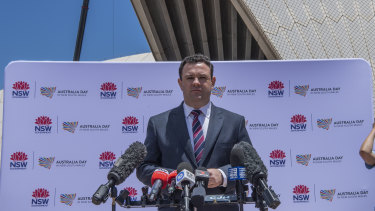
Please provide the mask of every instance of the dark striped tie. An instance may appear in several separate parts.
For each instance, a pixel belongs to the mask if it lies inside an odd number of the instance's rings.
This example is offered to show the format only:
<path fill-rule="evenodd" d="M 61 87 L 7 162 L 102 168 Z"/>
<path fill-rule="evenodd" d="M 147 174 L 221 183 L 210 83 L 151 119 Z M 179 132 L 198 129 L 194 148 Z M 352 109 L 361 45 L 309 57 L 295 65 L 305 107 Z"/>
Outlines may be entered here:
<path fill-rule="evenodd" d="M 198 118 L 199 116 L 202 112 L 199 110 L 194 110 L 190 113 L 194 116 L 192 126 L 193 135 L 194 145 L 194 153 L 196 160 L 198 166 L 201 159 L 202 156 L 205 143 L 204 142 L 204 136 L 202 126 Z"/>

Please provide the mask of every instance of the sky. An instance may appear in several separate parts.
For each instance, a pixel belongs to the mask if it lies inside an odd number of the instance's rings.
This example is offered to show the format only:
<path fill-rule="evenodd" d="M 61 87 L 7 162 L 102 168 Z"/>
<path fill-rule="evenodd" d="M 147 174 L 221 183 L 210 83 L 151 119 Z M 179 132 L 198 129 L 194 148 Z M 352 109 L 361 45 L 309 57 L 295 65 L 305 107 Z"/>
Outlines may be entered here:
<path fill-rule="evenodd" d="M 83 0 L 0 0 L 0 89 L 3 89 L 4 83 L 4 70 L 9 62 L 17 60 L 44 61 L 72 61 L 73 59 L 82 5 Z M 135 54 L 151 52 L 130 0 L 90 0 L 80 60 L 83 61 L 101 61 Z"/>

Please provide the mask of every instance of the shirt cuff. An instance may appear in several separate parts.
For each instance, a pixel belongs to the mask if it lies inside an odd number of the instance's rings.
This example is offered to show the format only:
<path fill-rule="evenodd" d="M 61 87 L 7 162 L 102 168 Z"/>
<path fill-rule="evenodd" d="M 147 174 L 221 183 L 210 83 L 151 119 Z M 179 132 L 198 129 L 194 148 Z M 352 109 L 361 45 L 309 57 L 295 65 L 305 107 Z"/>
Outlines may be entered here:
<path fill-rule="evenodd" d="M 223 181 L 222 185 L 220 186 L 224 187 L 227 187 L 227 177 L 225 173 L 220 169 L 218 169 L 221 173 Z"/>

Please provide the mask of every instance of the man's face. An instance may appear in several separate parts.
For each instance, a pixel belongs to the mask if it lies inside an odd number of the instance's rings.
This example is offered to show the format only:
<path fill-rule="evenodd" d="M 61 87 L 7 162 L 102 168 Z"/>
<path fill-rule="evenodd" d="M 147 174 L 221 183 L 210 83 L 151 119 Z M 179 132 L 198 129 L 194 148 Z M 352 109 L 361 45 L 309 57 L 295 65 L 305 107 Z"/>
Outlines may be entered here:
<path fill-rule="evenodd" d="M 183 67 L 181 76 L 182 80 L 178 79 L 179 85 L 183 93 L 185 103 L 190 106 L 194 108 L 199 108 L 205 105 L 210 101 L 210 97 L 211 91 L 215 83 L 216 79 L 214 76 L 211 80 L 210 68 L 203 62 L 201 63 L 192 64 L 188 63 Z"/>

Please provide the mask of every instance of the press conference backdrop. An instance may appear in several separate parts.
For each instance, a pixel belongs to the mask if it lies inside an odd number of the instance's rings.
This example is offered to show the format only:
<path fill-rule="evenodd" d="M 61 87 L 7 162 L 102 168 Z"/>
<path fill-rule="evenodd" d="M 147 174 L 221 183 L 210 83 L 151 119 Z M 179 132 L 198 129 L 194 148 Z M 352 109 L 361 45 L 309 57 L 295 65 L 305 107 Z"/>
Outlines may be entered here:
<path fill-rule="evenodd" d="M 144 141 L 148 119 L 154 115 L 177 106 L 182 102 L 182 94 L 177 83 L 179 63 L 127 63 L 13 62 L 5 69 L 4 117 L 0 198 L 1 210 L 13 211 L 24 210 L 111 210 L 110 200 L 102 206 L 91 204 L 91 197 L 100 184 L 106 183 L 107 172 L 130 144 L 136 141 Z M 282 202 L 277 210 L 284 211 L 364 210 L 373 211 L 375 207 L 375 195 L 374 170 L 367 170 L 358 153 L 359 147 L 369 132 L 373 121 L 372 104 L 371 69 L 366 61 L 352 60 L 278 61 L 256 62 L 215 62 L 215 73 L 217 80 L 211 98 L 214 104 L 243 115 L 246 120 L 246 126 L 253 144 L 269 170 L 269 183 L 278 194 Z M 140 200 L 142 185 L 133 174 L 118 189 L 128 189 L 133 200 Z M 253 205 L 247 205 L 246 210 L 256 210 Z M 154 207 L 142 210 L 155 210 Z"/>

